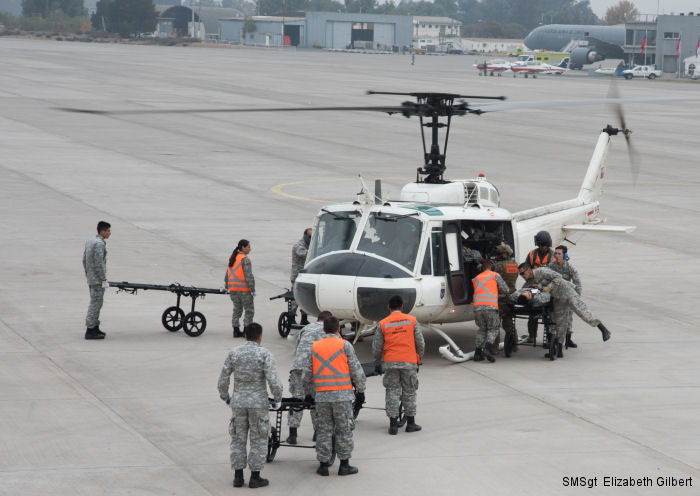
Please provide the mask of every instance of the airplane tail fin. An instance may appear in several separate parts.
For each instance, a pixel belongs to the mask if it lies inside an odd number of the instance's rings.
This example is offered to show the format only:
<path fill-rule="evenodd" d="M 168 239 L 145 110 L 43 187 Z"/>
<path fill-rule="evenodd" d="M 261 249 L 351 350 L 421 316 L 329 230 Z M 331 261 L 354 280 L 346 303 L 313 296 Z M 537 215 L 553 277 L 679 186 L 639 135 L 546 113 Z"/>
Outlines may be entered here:
<path fill-rule="evenodd" d="M 577 198 L 585 203 L 590 203 L 598 200 L 602 193 L 602 184 L 604 179 L 610 140 L 610 136 L 607 132 L 603 131 L 600 135 L 592 156 Z"/>

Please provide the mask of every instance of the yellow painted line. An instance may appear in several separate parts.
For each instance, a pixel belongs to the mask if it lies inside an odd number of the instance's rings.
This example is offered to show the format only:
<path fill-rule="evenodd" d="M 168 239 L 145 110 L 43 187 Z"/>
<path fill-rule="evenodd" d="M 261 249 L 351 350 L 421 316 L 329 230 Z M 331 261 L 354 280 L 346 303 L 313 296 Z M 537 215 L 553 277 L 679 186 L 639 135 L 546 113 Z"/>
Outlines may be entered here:
<path fill-rule="evenodd" d="M 318 199 L 294 195 L 284 192 L 283 189 L 289 186 L 293 186 L 303 184 L 310 184 L 327 183 L 342 182 L 357 181 L 359 184 L 359 177 L 355 177 L 351 178 L 332 178 L 312 179 L 278 184 L 270 188 L 272 192 L 281 196 L 297 200 L 307 201 L 321 203 L 339 203 L 343 201 L 351 201 L 354 199 L 348 200 Z M 373 181 L 376 179 L 402 179 L 400 178 L 385 177 L 383 178 L 363 178 L 366 182 Z"/>

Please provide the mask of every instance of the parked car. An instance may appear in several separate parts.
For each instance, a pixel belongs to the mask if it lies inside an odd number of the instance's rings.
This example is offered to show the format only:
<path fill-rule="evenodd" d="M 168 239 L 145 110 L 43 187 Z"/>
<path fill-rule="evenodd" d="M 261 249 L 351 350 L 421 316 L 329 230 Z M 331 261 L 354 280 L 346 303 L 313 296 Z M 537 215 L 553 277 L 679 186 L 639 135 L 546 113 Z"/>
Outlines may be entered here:
<path fill-rule="evenodd" d="M 634 77 L 640 77 L 647 78 L 651 80 L 662 76 L 662 71 L 655 69 L 654 66 L 646 65 L 638 66 L 633 68 L 622 71 L 622 74 L 625 79 L 631 79 Z"/>

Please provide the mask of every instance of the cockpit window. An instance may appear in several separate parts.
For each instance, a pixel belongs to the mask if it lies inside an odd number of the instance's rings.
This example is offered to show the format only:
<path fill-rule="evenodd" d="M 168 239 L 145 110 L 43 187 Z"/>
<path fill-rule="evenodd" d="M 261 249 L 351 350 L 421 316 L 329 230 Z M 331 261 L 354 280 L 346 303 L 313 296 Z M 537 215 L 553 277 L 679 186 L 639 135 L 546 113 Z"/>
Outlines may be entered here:
<path fill-rule="evenodd" d="M 319 256 L 333 251 L 349 249 L 357 229 L 357 225 L 361 217 L 360 212 L 356 211 L 342 211 L 332 212 L 328 211 L 318 217 L 317 223 L 314 229 L 307 262 Z"/>
<path fill-rule="evenodd" d="M 394 215 L 372 212 L 370 216 L 364 230 L 357 249 L 389 259 L 413 271 L 420 242 L 421 234 L 421 221 L 411 216 Z"/>

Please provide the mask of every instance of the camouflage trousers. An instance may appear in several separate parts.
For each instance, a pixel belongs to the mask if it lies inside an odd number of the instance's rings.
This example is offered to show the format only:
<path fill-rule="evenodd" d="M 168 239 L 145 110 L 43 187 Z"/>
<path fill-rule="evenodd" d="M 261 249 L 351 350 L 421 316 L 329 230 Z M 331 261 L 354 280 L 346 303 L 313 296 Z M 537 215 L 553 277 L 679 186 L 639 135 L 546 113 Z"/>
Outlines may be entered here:
<path fill-rule="evenodd" d="M 393 418 L 399 417 L 399 404 L 403 403 L 405 416 L 415 416 L 417 407 L 417 392 L 419 384 L 417 372 L 416 368 L 411 369 L 389 368 L 385 370 L 383 378 L 383 384 L 386 389 L 385 394 L 386 413 L 388 417 Z"/>
<path fill-rule="evenodd" d="M 260 471 L 263 467 L 267 456 L 268 434 L 270 426 L 268 408 L 233 408 L 229 429 L 231 440 L 230 448 L 231 452 L 230 457 L 232 470 L 244 469 L 248 463 L 251 471 Z M 248 436 L 250 440 L 250 452 L 247 456 L 247 446 Z"/>
<path fill-rule="evenodd" d="M 302 370 L 292 369 L 289 376 L 289 388 L 290 394 L 293 398 L 304 399 L 305 393 L 302 382 Z M 303 410 L 296 411 L 290 408 L 288 416 L 288 424 L 290 428 L 299 428 L 303 415 Z M 309 412 L 314 430 L 316 430 L 316 410 L 312 408 Z"/>
<path fill-rule="evenodd" d="M 229 294 L 233 304 L 232 323 L 232 327 L 239 327 L 239 322 L 241 317 L 245 311 L 243 328 L 244 327 L 253 322 L 254 312 L 254 298 L 250 292 L 233 292 Z"/>
<path fill-rule="evenodd" d="M 511 333 L 517 338 L 516 329 L 514 321 L 514 316 L 513 307 L 509 305 L 502 301 L 499 301 L 499 315 L 501 319 L 501 326 L 505 332 L 505 336 Z M 497 333 L 496 338 L 498 339 L 493 342 L 498 342 L 499 335 Z"/>
<path fill-rule="evenodd" d="M 569 289 L 562 295 L 557 295 L 553 300 L 553 318 L 557 323 L 561 320 L 564 324 L 564 329 L 560 330 L 557 324 L 557 336 L 564 336 L 558 339 L 565 339 L 566 333 L 571 330 L 572 317 L 565 314 L 571 312 L 575 313 L 585 322 L 591 326 L 594 327 L 600 324 L 600 320 L 595 317 L 590 311 L 585 303 L 582 299 L 573 289 Z"/>
<path fill-rule="evenodd" d="M 354 420 L 352 406 L 352 401 L 343 401 L 339 402 L 317 402 L 315 406 L 317 435 L 316 447 L 317 461 L 326 463 L 331 460 L 333 436 L 335 434 L 335 449 L 339 460 L 346 460 L 350 458 L 354 447 L 352 431 L 354 427 Z"/>
<path fill-rule="evenodd" d="M 553 335 L 560 343 L 564 343 L 566 338 L 567 333 L 571 332 L 573 316 L 573 312 L 568 305 L 557 305 L 557 300 L 554 300 L 552 317 L 555 323 Z"/>
<path fill-rule="evenodd" d="M 98 285 L 89 285 L 90 301 L 86 317 L 86 327 L 91 328 L 99 326 L 99 317 L 103 302 L 105 290 L 99 283 Z"/>
<path fill-rule="evenodd" d="M 476 348 L 480 348 L 486 344 L 484 343 L 494 343 L 499 332 L 500 322 L 498 311 L 496 308 L 491 308 L 487 310 L 474 311 L 476 325 L 477 323 L 478 329 L 476 336 Z"/>

